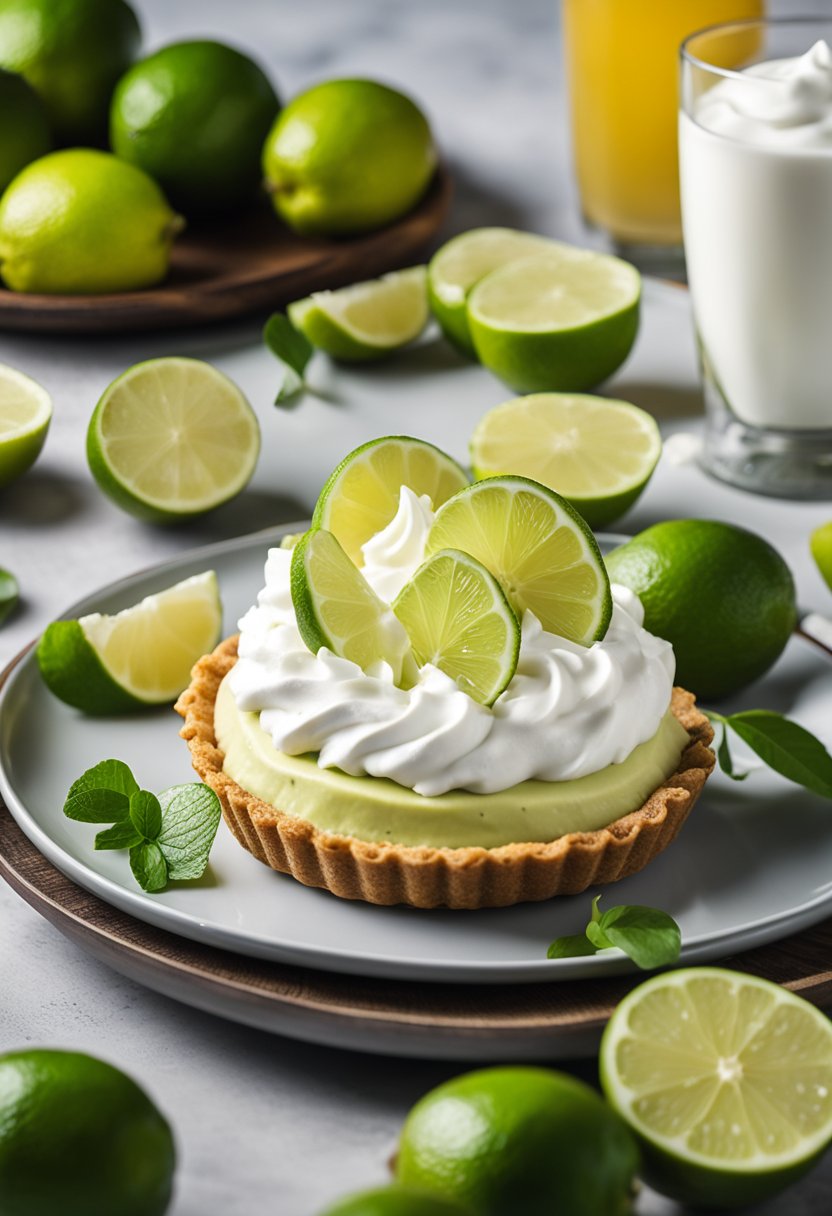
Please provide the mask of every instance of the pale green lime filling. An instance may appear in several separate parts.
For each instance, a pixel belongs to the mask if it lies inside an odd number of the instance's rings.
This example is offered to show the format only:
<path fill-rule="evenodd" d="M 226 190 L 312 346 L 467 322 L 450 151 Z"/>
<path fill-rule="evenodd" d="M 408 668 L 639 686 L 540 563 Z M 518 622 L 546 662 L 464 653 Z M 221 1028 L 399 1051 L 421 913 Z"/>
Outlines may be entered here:
<path fill-rule="evenodd" d="M 284 813 L 308 821 L 320 830 L 368 841 L 432 847 L 496 847 L 512 843 L 551 841 L 572 832 L 594 831 L 641 806 L 647 798 L 676 768 L 689 736 L 669 710 L 654 737 L 637 747 L 625 761 L 579 779 L 560 782 L 528 781 L 492 795 L 455 791 L 433 798 L 423 797 L 385 778 L 352 777 L 338 770 L 319 768 L 313 756 L 294 757 L 279 752 L 260 725 L 258 713 L 240 711 L 226 679 L 219 689 L 215 711 L 215 730 L 218 744 L 225 754 L 224 770 L 238 785 Z"/>

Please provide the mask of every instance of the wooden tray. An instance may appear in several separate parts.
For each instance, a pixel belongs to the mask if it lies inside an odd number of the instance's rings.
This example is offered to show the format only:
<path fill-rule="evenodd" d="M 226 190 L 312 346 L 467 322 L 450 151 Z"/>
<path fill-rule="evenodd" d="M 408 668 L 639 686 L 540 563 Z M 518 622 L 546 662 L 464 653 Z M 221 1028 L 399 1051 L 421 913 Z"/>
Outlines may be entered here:
<path fill-rule="evenodd" d="M 340 240 L 299 237 L 284 226 L 266 206 L 220 225 L 188 229 L 174 246 L 170 276 L 161 286 L 140 291 L 96 296 L 56 296 L 14 293 L 0 287 L 0 330 L 85 334 L 177 327 L 232 319 L 250 313 L 279 307 L 310 292 L 374 276 L 417 262 L 444 222 L 451 196 L 451 178 L 442 167 L 421 203 L 411 213 L 390 226 L 362 237 Z"/>

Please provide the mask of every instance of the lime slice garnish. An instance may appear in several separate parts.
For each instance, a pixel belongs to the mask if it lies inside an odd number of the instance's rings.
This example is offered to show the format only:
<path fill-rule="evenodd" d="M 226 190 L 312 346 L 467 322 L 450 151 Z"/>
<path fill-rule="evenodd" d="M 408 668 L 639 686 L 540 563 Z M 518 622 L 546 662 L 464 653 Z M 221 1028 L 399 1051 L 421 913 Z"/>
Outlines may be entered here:
<path fill-rule="evenodd" d="M 450 549 L 437 552 L 425 562 L 395 600 L 393 609 L 406 630 L 418 665 L 432 664 L 457 681 L 459 687 L 473 699 L 485 705 L 491 705 L 510 683 L 516 669 L 520 646 L 520 628 L 518 620 L 498 582 L 482 564 L 466 553 Z"/>
<path fill-rule="evenodd" d="M 475 430 L 471 442 L 471 458 L 476 477 L 481 478 L 510 472 L 530 477 L 565 496 L 593 528 L 604 526 L 624 513 L 635 502 L 649 480 L 661 453 L 661 436 L 655 420 L 644 411 L 628 403 L 590 396 L 541 393 L 514 399 L 487 412 Z"/>
<path fill-rule="evenodd" d="M 352 452 L 336 468 L 321 492 L 313 516 L 313 527 L 323 527 L 332 532 L 356 565 L 363 565 L 362 545 L 391 522 L 399 507 L 401 486 L 408 486 L 417 496 L 428 495 L 435 510 L 469 481 L 462 468 L 441 450 L 426 442 L 409 437 L 391 436 L 370 441 Z"/>
<path fill-rule="evenodd" d="M 334 535 L 325 529 L 312 528 L 292 550 L 291 573 L 291 591 L 298 629 L 305 644 L 315 655 L 323 647 L 369 671 L 383 661 L 392 668 L 394 681 L 400 682 L 405 666 L 409 675 L 413 670 L 407 634 L 391 608 L 378 597 L 352 562 Z"/>
<path fill-rule="evenodd" d="M 664 973 L 639 986 L 620 1003 L 606 1028 L 601 1047 L 601 1075 L 606 1096 L 643 1142 L 649 1181 L 667 1194 L 693 1206 L 733 1207 L 757 1202 L 780 1189 L 808 1167 L 832 1138 L 832 1026 L 825 1015 L 791 992 L 752 975 L 705 967 Z"/>
<path fill-rule="evenodd" d="M 136 364 L 110 385 L 101 398 L 88 425 L 87 454 L 90 468 L 101 488 L 124 510 L 154 522 L 166 522 L 206 512 L 238 494 L 250 480 L 259 455 L 260 435 L 257 418 L 245 397 L 231 380 L 209 364 L 190 358 L 168 357 Z"/>
<path fill-rule="evenodd" d="M 533 392 L 551 390 L 579 392 L 592 387 L 610 376 L 628 356 L 638 329 L 641 282 L 638 270 L 616 257 L 563 247 L 513 262 L 485 276 L 468 297 L 467 314 L 475 349 L 482 363 L 518 392 Z"/>
<path fill-rule="evenodd" d="M 486 479 L 463 489 L 441 508 L 428 535 L 426 551 L 429 555 L 448 548 L 459 549 L 477 559 L 497 578 L 515 612 L 521 617 L 526 608 L 533 612 L 545 630 L 586 646 L 604 636 L 613 610 L 609 581 L 598 546 L 587 524 L 562 496 L 527 478 L 506 476 Z"/>
<path fill-rule="evenodd" d="M 378 279 L 359 283 L 334 291 L 321 291 L 289 305 L 288 314 L 294 326 L 301 331 L 315 347 L 336 358 L 351 361 L 367 361 L 383 357 L 412 341 L 423 331 L 429 317 L 425 266 L 419 266 L 385 275 Z"/>
<path fill-rule="evenodd" d="M 52 414 L 51 397 L 39 384 L 13 368 L 0 364 L 0 486 L 7 484 L 24 472 L 34 463 L 44 444 Z"/>
<path fill-rule="evenodd" d="M 539 254 L 543 250 L 562 247 L 558 243 L 528 232 L 499 227 L 472 229 L 451 239 L 436 252 L 428 265 L 428 290 L 431 308 L 446 336 L 458 347 L 472 358 L 476 357 L 467 318 L 466 303 L 469 292 L 486 275 L 509 262 Z"/>
<path fill-rule="evenodd" d="M 222 610 L 215 572 L 211 571 L 189 578 L 112 616 L 97 613 L 74 620 L 52 622 L 43 634 L 37 648 L 37 659 L 45 682 L 58 698 L 94 716 L 172 702 L 188 684 L 192 665 L 215 646 L 220 634 Z"/>
<path fill-rule="evenodd" d="M 811 551 L 818 568 L 828 586 L 832 591 L 832 520 L 814 530 L 810 539 Z"/>

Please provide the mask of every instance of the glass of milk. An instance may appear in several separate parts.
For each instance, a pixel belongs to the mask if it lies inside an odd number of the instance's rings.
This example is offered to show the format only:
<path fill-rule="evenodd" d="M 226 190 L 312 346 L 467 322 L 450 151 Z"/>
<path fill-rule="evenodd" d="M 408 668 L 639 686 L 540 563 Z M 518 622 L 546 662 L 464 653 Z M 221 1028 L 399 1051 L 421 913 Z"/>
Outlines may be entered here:
<path fill-rule="evenodd" d="M 832 19 L 739 22 L 714 26 L 689 37 L 682 46 L 682 91 L 679 140 L 684 245 L 706 398 L 705 463 L 711 472 L 723 480 L 760 493 L 798 499 L 832 499 Z"/>

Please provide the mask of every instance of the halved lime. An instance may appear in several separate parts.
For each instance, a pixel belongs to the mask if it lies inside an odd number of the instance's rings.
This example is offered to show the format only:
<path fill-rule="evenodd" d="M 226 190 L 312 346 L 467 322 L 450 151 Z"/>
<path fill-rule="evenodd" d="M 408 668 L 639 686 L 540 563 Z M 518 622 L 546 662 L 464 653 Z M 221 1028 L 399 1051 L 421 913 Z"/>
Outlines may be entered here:
<path fill-rule="evenodd" d="M 512 261 L 538 254 L 543 250 L 561 247 L 557 243 L 532 233 L 502 227 L 475 228 L 451 239 L 435 253 L 428 266 L 428 292 L 431 309 L 447 338 L 470 357 L 476 358 L 466 312 L 466 303 L 469 292 L 486 274 Z"/>
<path fill-rule="evenodd" d="M 748 974 L 705 967 L 666 972 L 639 986 L 619 1004 L 605 1031 L 601 1048 L 601 1077 L 606 1096 L 642 1140 L 649 1183 L 664 1193 L 691 1206 L 731 1207 L 756 1203 L 773 1194 L 807 1170 L 832 1139 L 832 1025 L 825 1015 L 786 989 Z"/>
<path fill-rule="evenodd" d="M 406 629 L 417 665 L 432 664 L 456 680 L 460 688 L 473 699 L 485 705 L 491 705 L 509 684 L 516 670 L 520 647 L 520 625 L 499 583 L 482 564 L 469 555 L 458 550 L 448 549 L 436 553 L 425 562 L 402 590 L 393 605 L 394 612 Z"/>
<path fill-rule="evenodd" d="M 42 676 L 53 693 L 67 703 L 91 715 L 103 715 L 172 702 L 188 684 L 193 663 L 215 646 L 220 634 L 223 613 L 215 574 L 211 570 L 169 587 L 112 616 L 95 613 L 75 620 L 60 620 L 49 625 L 38 643 L 37 658 Z"/>
<path fill-rule="evenodd" d="M 429 555 L 448 548 L 460 549 L 480 561 L 497 579 L 518 616 L 530 608 L 546 631 L 586 646 L 604 636 L 613 610 L 608 576 L 596 542 L 587 524 L 563 497 L 534 481 L 523 477 L 503 476 L 479 481 L 456 494 L 439 511 L 427 539 L 426 551 Z"/>
<path fill-rule="evenodd" d="M 810 539 L 810 546 L 812 554 L 819 570 L 828 586 L 832 591 L 832 520 L 814 530 Z"/>
<path fill-rule="evenodd" d="M 289 305 L 287 311 L 292 324 L 303 333 L 314 346 L 335 358 L 347 361 L 368 361 L 382 358 L 412 341 L 423 331 L 429 317 L 425 266 L 418 266 L 387 274 L 378 279 L 359 283 L 334 291 L 321 291 Z"/>
<path fill-rule="evenodd" d="M 36 382 L 13 368 L 0 364 L 0 486 L 7 484 L 23 473 L 34 463 L 44 444 L 52 415 L 52 403 L 49 394 Z"/>
<path fill-rule="evenodd" d="M 123 509 L 150 522 L 172 522 L 209 511 L 238 494 L 249 482 L 261 448 L 258 419 L 244 395 L 230 379 L 208 363 L 190 358 L 168 357 L 138 363 L 113 382 L 103 394 L 91 418 L 87 436 L 87 458 L 98 485 Z"/>
<path fill-rule="evenodd" d="M 389 436 L 370 441 L 356 449 L 339 464 L 323 488 L 313 514 L 313 527 L 324 527 L 334 534 L 353 562 L 360 567 L 363 563 L 362 545 L 389 524 L 398 511 L 401 486 L 406 485 L 417 495 L 428 495 L 435 510 L 469 481 L 462 467 L 439 449 L 424 441 L 404 436 Z"/>
<path fill-rule="evenodd" d="M 407 634 L 391 608 L 378 597 L 352 562 L 334 535 L 325 529 L 312 528 L 298 543 L 292 552 L 291 571 L 291 591 L 299 633 L 307 646 L 315 655 L 323 646 L 367 671 L 384 661 L 391 667 L 396 684 L 401 680 L 406 665 L 409 674 L 413 669 Z"/>
<path fill-rule="evenodd" d="M 649 480 L 661 454 L 661 438 L 657 424 L 650 414 L 625 402 L 584 395 L 544 393 L 515 398 L 487 412 L 475 429 L 471 442 L 472 465 L 477 479 L 509 472 L 528 476 L 563 495 L 594 528 L 602 527 L 623 514 L 636 501 Z"/>
<path fill-rule="evenodd" d="M 467 314 L 475 350 L 482 363 L 519 393 L 553 390 L 580 392 L 602 382 L 618 368 L 630 352 L 638 330 L 641 281 L 638 271 L 626 262 L 611 256 L 566 247 L 512 262 L 482 279 L 468 297 Z"/>

